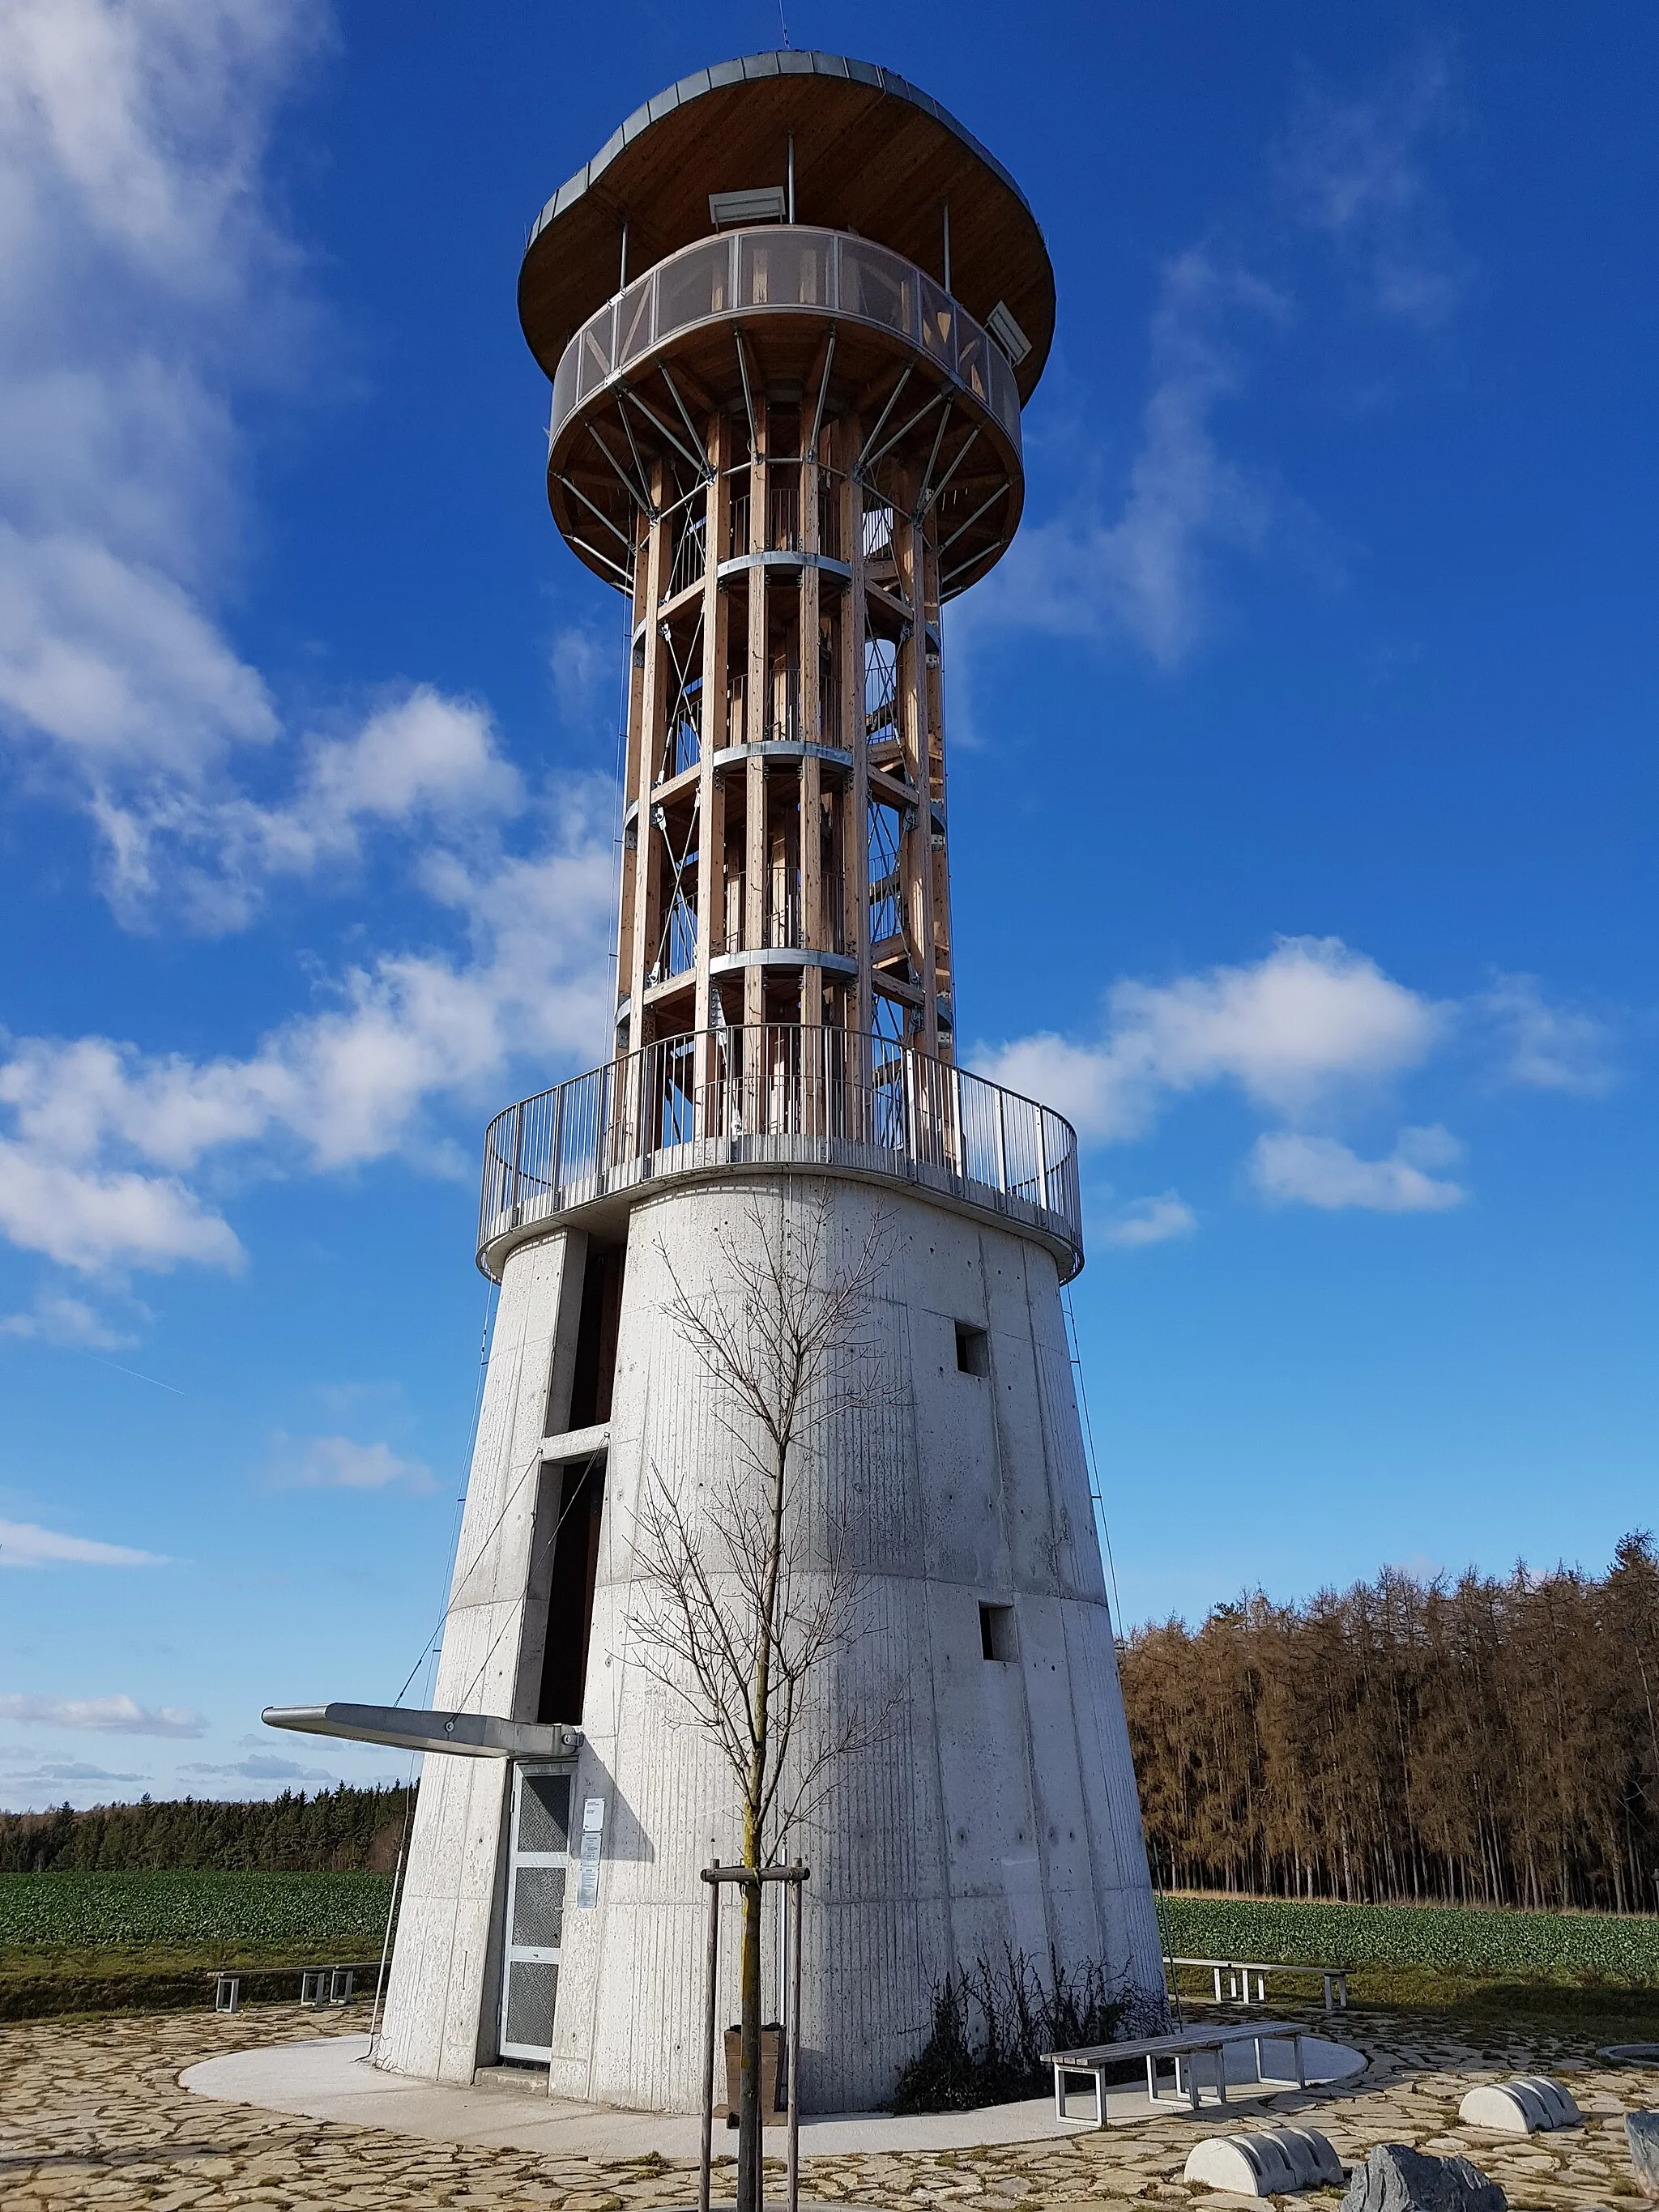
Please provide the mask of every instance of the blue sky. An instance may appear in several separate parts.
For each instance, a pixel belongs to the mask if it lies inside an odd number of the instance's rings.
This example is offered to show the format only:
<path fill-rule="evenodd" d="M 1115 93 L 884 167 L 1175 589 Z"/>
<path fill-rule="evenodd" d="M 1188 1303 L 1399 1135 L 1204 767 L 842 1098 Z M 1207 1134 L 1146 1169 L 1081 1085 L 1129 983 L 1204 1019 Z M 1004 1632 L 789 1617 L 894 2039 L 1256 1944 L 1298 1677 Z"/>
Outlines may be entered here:
<path fill-rule="evenodd" d="M 1288 1598 L 1401 1561 L 1424 1571 L 1605 1559 L 1622 1530 L 1655 1521 L 1655 558 L 1658 24 L 1647 10 L 1428 6 L 816 8 L 795 0 L 792 40 L 883 61 L 933 92 L 1021 178 L 1058 271 L 1059 342 L 1025 425 L 1030 493 L 1020 544 L 946 625 L 959 1029 L 976 1060 L 1072 1113 L 1084 1135 L 1091 1260 L 1073 1295 L 1125 1617 L 1193 1616 L 1249 1584 Z M 0 10 L 0 1803 L 263 1790 L 399 1771 L 390 1755 L 286 1742 L 258 1727 L 264 1702 L 395 1695 L 441 1612 L 488 1313 L 471 1257 L 478 1136 L 497 1106 L 602 1057 L 610 981 L 617 603 L 560 545 L 540 481 L 546 389 L 517 331 L 513 288 L 527 221 L 635 104 L 697 65 L 780 42 L 769 9 L 241 0 L 9 0 Z"/>

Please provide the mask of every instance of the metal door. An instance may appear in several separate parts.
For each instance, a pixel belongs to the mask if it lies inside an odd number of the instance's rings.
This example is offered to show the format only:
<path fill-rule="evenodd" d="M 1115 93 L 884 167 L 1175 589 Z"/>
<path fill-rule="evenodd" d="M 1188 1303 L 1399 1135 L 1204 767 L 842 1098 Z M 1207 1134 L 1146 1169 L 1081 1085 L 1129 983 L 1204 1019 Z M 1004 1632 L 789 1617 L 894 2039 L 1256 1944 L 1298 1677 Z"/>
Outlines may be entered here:
<path fill-rule="evenodd" d="M 505 1919 L 500 2045 L 502 2057 L 544 2063 L 550 2061 L 565 1896 L 572 1775 L 571 1769 L 520 1765 L 515 1767 Z"/>

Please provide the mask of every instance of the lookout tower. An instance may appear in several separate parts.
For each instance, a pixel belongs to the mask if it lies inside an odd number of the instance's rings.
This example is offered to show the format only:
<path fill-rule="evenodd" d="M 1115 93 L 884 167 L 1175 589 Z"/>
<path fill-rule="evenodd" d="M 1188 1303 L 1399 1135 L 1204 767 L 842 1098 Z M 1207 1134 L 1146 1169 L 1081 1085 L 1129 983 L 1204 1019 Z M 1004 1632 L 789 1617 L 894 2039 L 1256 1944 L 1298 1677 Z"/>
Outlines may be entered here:
<path fill-rule="evenodd" d="M 1162 2002 L 1159 1952 L 1060 1294 L 1082 1262 L 1075 1138 L 1060 1117 L 958 1067 L 942 670 L 944 610 L 1009 547 L 1022 511 L 1021 421 L 1054 334 L 1054 281 L 1038 224 L 1009 173 L 927 95 L 879 68 L 819 53 L 774 52 L 699 72 L 641 107 L 542 210 L 522 263 L 520 316 L 552 390 L 547 482 L 554 518 L 572 552 L 628 603 L 631 634 L 614 1041 L 601 1066 L 501 1114 L 487 1134 L 477 1261 L 501 1286 L 433 1715 L 411 1717 L 401 1738 L 428 1745 L 387 2002 L 381 2063 L 452 2080 L 501 2059 L 546 2066 L 552 2093 L 657 2109 L 691 2108 L 698 2097 L 701 1865 L 737 1854 L 732 1787 L 694 1731 L 665 1725 L 660 1691 L 629 1654 L 633 1510 L 651 1474 L 695 1510 L 700 1462 L 714 1448 L 707 1379 L 662 1318 L 670 1268 L 720 1293 L 719 1249 L 751 1197 L 786 1218 L 828 1189 L 848 1238 L 882 1208 L 900 1231 L 879 1298 L 888 1408 L 821 1479 L 876 1595 L 869 1632 L 814 1691 L 826 1729 L 846 1702 L 884 1700 L 890 1724 L 842 1769 L 809 1836 L 802 2099 L 807 2110 L 868 2107 L 926 2038 L 929 1990 L 951 1968 L 1004 1950 L 1104 1970 Z"/>

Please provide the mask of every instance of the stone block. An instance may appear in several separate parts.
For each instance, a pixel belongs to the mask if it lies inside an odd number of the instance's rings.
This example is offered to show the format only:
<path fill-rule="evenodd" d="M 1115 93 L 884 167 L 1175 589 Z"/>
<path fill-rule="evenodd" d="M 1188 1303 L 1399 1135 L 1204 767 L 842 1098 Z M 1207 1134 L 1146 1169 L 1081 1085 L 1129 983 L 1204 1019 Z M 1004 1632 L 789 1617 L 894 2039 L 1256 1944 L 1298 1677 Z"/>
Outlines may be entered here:
<path fill-rule="evenodd" d="M 1643 2195 L 1651 2201 L 1659 2201 L 1659 2112 L 1641 2111 L 1625 2115 L 1625 2127 L 1635 2180 Z"/>
<path fill-rule="evenodd" d="M 1216 2190 L 1260 2197 L 1341 2184 L 1343 2169 L 1328 2139 L 1315 2130 L 1287 2128 L 1207 2137 L 1194 2145 L 1185 2163 L 1184 2179 Z"/>
<path fill-rule="evenodd" d="M 1506 2083 L 1482 2085 L 1468 2091 L 1460 2104 L 1459 2118 L 1466 2125 L 1500 2133 L 1525 2134 L 1582 2124 L 1582 2113 L 1570 2094 L 1548 2077 L 1516 2077 Z"/>
<path fill-rule="evenodd" d="M 1374 2147 L 1364 2166 L 1356 2167 L 1341 2212 L 1508 2212 L 1504 2190 L 1464 2158 L 1436 2158 L 1397 2142 Z"/>

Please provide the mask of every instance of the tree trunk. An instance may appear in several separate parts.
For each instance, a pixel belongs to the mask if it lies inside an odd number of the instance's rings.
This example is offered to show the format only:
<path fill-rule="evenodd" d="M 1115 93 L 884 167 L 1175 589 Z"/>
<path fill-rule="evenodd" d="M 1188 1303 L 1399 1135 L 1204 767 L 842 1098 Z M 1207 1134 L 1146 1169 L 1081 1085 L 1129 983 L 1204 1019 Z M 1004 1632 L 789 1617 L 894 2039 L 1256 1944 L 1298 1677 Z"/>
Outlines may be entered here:
<path fill-rule="evenodd" d="M 739 2212 L 758 2212 L 763 2203 L 761 2091 L 761 1948 L 763 1886 L 756 1881 L 741 1885 L 744 1905 L 740 1978 L 741 2064 L 736 2203 Z"/>

